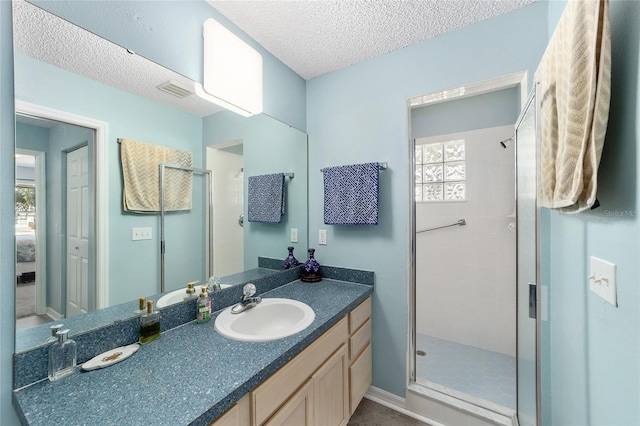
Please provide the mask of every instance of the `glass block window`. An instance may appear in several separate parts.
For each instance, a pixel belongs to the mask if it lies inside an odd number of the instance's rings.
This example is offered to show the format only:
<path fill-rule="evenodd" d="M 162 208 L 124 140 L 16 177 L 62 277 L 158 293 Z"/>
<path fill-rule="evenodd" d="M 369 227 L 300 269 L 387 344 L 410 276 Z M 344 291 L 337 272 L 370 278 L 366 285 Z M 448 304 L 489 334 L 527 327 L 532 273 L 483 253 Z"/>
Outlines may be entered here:
<path fill-rule="evenodd" d="M 466 172 L 465 141 L 461 139 L 449 141 L 416 146 L 415 153 L 415 197 L 417 202 L 433 202 L 466 201 Z"/>

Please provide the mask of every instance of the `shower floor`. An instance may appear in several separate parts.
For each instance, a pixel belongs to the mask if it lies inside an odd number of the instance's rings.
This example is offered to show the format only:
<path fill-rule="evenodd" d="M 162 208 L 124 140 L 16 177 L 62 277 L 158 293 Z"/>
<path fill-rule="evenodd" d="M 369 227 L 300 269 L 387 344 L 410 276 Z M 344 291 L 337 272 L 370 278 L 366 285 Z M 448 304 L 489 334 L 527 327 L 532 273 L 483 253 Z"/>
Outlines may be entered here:
<path fill-rule="evenodd" d="M 516 358 L 508 355 L 421 334 L 416 334 L 416 350 L 426 352 L 426 356 L 416 356 L 416 374 L 418 379 L 422 379 L 499 405 L 514 410 L 516 409 Z"/>

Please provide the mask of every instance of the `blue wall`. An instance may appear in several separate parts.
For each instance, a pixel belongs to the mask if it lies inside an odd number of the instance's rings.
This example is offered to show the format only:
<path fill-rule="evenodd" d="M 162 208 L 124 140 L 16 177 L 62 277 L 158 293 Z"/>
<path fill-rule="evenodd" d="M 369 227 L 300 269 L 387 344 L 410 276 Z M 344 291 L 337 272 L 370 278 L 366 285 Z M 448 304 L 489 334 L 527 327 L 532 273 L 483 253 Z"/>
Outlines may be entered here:
<path fill-rule="evenodd" d="M 551 365 L 550 380 L 553 425 L 640 425 L 640 306 L 639 265 L 640 225 L 638 217 L 638 142 L 640 117 L 639 102 L 640 3 L 633 1 L 610 1 L 612 41 L 612 90 L 609 123 L 598 178 L 598 198 L 602 206 L 591 212 L 576 215 L 550 214 L 551 245 L 549 258 L 551 323 Z M 617 264 L 618 308 L 613 307 L 588 290 L 589 256 L 595 256 Z M 563 10 L 564 3 L 550 2 L 550 21 L 554 28 Z"/>
<path fill-rule="evenodd" d="M 411 109 L 411 138 L 435 136 L 480 129 L 514 124 L 518 118 L 520 107 L 520 87 L 511 88 L 451 101 L 438 103 Z"/>
<path fill-rule="evenodd" d="M 307 85 L 307 123 L 310 143 L 309 164 L 310 245 L 317 248 L 316 257 L 321 264 L 344 266 L 375 271 L 376 277 L 373 311 L 373 358 L 374 370 L 373 385 L 400 396 L 405 395 L 408 317 L 408 206 L 408 181 L 409 171 L 407 98 L 526 70 L 533 74 L 547 43 L 547 4 L 538 2 L 515 11 L 408 47 L 311 80 Z M 389 169 L 381 172 L 380 197 L 380 225 L 340 227 L 323 225 L 322 175 L 318 170 L 326 166 L 365 162 L 388 161 Z M 315 237 L 319 228 L 328 229 L 328 246 L 318 246 Z"/>
<path fill-rule="evenodd" d="M 107 148 L 108 152 L 108 180 L 109 272 L 110 276 L 109 303 L 115 304 L 159 292 L 158 215 L 141 215 L 122 212 L 122 179 L 117 138 L 125 137 L 147 142 L 191 151 L 194 155 L 194 167 L 201 167 L 205 164 L 202 155 L 202 118 L 144 99 L 54 67 L 21 54 L 16 54 L 16 98 L 44 106 L 108 122 Z M 190 255 L 179 257 L 186 270 L 199 270 L 197 265 L 204 265 L 203 250 L 189 250 L 195 247 L 204 247 L 203 233 L 191 228 L 193 223 L 204 223 L 203 219 L 184 214 L 172 214 L 167 219 L 167 246 L 176 252 Z M 131 227 L 151 227 L 153 238 L 147 241 L 131 241 Z M 174 289 L 182 286 L 186 281 L 174 268 L 167 268 L 167 289 Z M 202 197 L 194 197 L 192 214 L 201 215 Z M 132 285 L 140 294 L 131 296 Z M 178 236 L 190 235 L 189 241 Z M 201 188 L 201 184 L 194 186 L 194 192 Z M 55 229 L 55 224 L 49 223 L 50 229 Z M 56 81 L 56 85 L 49 85 L 49 81 Z M 204 276 L 193 278 L 201 280 Z M 56 198 L 50 197 L 51 202 Z"/>
<path fill-rule="evenodd" d="M 244 220 L 244 269 L 258 267 L 258 256 L 278 259 L 287 257 L 286 247 L 291 246 L 297 249 L 296 255 L 298 260 L 305 259 L 307 246 L 307 135 L 304 133 L 270 117 L 261 115 L 245 118 L 231 112 L 225 111 L 203 118 L 203 139 L 205 146 L 209 146 L 239 139 L 243 141 L 244 195 L 244 215 L 248 218 L 247 209 L 247 176 L 285 172 L 294 172 L 294 179 L 286 179 L 286 211 L 281 223 L 255 223 Z M 290 228 L 296 228 L 300 231 L 298 243 L 290 243 Z"/>
<path fill-rule="evenodd" d="M 29 150 L 45 152 L 48 152 L 48 146 L 49 132 L 47 128 L 24 123 L 16 123 L 16 147 Z"/>
<path fill-rule="evenodd" d="M 15 253 L 14 230 L 15 221 L 14 200 L 14 131 L 15 126 L 13 86 L 12 27 L 11 3 L 7 1 L 0 1 L 0 183 L 0 340 L 0 420 L 8 425 L 19 424 L 11 403 L 12 381 L 13 374 L 12 359 L 14 344 L 15 302 Z"/>
<path fill-rule="evenodd" d="M 230 22 L 204 1 L 116 1 L 30 0 L 30 2 L 109 40 L 134 51 L 138 54 L 186 76 L 195 81 L 202 82 L 203 54 L 202 23 L 209 18 L 214 18 L 261 53 L 263 61 L 264 113 L 276 118 L 304 131 L 306 127 L 305 92 L 305 81 Z"/>

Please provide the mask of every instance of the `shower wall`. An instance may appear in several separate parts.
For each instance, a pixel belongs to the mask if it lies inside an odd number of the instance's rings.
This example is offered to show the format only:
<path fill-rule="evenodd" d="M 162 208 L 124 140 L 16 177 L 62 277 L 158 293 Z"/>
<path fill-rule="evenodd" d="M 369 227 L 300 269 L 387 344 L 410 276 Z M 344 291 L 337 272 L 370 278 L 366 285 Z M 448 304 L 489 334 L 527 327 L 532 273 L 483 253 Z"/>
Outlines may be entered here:
<path fill-rule="evenodd" d="M 514 356 L 516 345 L 516 255 L 515 210 L 515 166 L 514 143 L 504 148 L 498 142 L 514 135 L 514 125 L 507 125 L 464 132 L 416 139 L 416 145 L 460 139 L 464 139 L 466 147 L 466 202 L 416 202 L 416 231 L 449 224 L 465 218 L 467 225 L 452 227 L 416 234 L 416 332 L 423 334 Z"/>

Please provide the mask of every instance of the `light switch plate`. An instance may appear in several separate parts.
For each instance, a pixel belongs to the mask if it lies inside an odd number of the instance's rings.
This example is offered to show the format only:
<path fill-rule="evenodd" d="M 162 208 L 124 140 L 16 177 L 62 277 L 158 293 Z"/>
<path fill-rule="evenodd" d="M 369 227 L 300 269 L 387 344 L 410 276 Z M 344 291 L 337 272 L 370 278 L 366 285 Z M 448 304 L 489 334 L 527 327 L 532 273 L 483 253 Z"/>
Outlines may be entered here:
<path fill-rule="evenodd" d="M 612 305 L 617 307 L 616 274 L 616 264 L 591 256 L 590 259 L 590 269 L 589 278 L 590 290 Z"/>
<path fill-rule="evenodd" d="M 319 237 L 318 241 L 319 245 L 327 245 L 327 232 L 328 231 L 320 229 L 322 230 L 319 230 Z"/>
<path fill-rule="evenodd" d="M 139 228 L 132 228 L 132 239 L 133 241 L 142 240 L 148 240 L 152 239 L 152 228 L 150 227 L 141 227 Z"/>
<path fill-rule="evenodd" d="M 298 229 L 296 228 L 291 228 L 290 233 L 290 241 L 293 243 L 297 243 L 298 241 Z"/>

